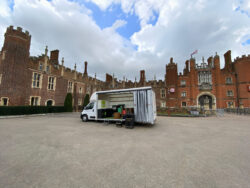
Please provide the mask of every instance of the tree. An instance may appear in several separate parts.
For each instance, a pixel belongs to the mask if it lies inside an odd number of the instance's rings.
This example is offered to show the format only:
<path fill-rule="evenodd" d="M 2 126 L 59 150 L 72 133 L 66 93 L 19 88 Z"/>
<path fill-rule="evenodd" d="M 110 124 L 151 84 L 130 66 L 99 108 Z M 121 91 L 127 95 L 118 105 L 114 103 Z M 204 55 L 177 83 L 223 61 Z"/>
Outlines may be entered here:
<path fill-rule="evenodd" d="M 71 93 L 67 93 L 64 103 L 64 105 L 66 112 L 72 112 L 73 111 L 72 102 L 72 94 Z"/>
<path fill-rule="evenodd" d="M 88 105 L 89 103 L 89 94 L 86 94 L 84 98 L 84 102 L 83 105 L 84 107 Z"/>

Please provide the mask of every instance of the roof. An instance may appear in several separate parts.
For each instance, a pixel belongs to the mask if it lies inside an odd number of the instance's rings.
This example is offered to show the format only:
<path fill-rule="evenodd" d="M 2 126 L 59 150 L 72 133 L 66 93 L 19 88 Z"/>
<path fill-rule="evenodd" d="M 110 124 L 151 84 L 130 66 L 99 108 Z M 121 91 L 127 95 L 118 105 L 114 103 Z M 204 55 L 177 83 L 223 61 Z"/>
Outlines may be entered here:
<path fill-rule="evenodd" d="M 119 92 L 117 93 L 122 92 L 128 92 L 132 91 L 145 90 L 152 90 L 152 87 L 139 87 L 141 88 L 136 88 L 122 89 L 114 90 L 100 91 L 96 92 L 96 94 L 112 93 L 114 93 Z"/>

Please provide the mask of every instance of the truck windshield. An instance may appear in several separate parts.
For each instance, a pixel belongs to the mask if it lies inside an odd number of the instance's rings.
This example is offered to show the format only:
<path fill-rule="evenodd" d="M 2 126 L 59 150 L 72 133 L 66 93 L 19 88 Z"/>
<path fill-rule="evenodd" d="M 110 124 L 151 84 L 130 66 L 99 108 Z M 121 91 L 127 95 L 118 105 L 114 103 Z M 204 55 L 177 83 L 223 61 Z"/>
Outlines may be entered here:
<path fill-rule="evenodd" d="M 92 109 L 94 106 L 94 102 L 90 103 L 85 107 L 86 111 L 88 109 Z"/>

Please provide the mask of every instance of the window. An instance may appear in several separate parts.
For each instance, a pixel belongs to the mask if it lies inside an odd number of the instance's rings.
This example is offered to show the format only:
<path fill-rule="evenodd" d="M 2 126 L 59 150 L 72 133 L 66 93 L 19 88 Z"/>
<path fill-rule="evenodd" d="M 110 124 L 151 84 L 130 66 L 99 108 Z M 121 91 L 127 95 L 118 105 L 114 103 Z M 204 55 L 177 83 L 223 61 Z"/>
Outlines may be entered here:
<path fill-rule="evenodd" d="M 228 90 L 227 92 L 227 96 L 230 97 L 234 96 L 233 95 L 233 91 L 232 90 Z"/>
<path fill-rule="evenodd" d="M 73 89 L 73 84 L 70 80 L 68 83 L 68 87 L 67 92 L 68 92 L 72 93 Z"/>
<path fill-rule="evenodd" d="M 50 68 L 49 70 L 49 66 L 46 67 L 46 72 L 49 72 Z"/>
<path fill-rule="evenodd" d="M 227 107 L 229 108 L 233 108 L 234 106 L 234 102 L 233 101 L 229 101 L 228 103 L 227 101 Z"/>
<path fill-rule="evenodd" d="M 166 106 L 166 102 L 161 102 L 161 108 L 165 108 Z"/>
<path fill-rule="evenodd" d="M 79 90 L 79 94 L 82 94 L 82 88 L 80 86 Z"/>
<path fill-rule="evenodd" d="M 186 102 L 182 102 L 182 107 L 186 107 L 187 106 Z"/>
<path fill-rule="evenodd" d="M 226 84 L 232 84 L 232 77 L 227 77 L 226 80 Z"/>
<path fill-rule="evenodd" d="M 7 97 L 2 97 L 1 100 L 1 106 L 8 106 L 9 100 L 9 98 Z"/>
<path fill-rule="evenodd" d="M 198 74 L 198 84 L 201 85 L 204 83 L 207 83 L 212 84 L 212 76 L 210 71 L 200 71 Z"/>
<path fill-rule="evenodd" d="M 186 80 L 181 80 L 181 84 L 180 82 L 181 86 L 186 86 Z"/>
<path fill-rule="evenodd" d="M 80 97 L 78 100 L 78 105 L 80 106 L 82 103 L 82 99 Z"/>
<path fill-rule="evenodd" d="M 161 89 L 161 98 L 165 98 L 166 96 L 166 90 L 165 89 Z"/>
<path fill-rule="evenodd" d="M 31 98 L 30 96 L 30 105 L 33 106 L 39 106 L 40 104 L 40 97 L 36 96 L 32 96 Z"/>
<path fill-rule="evenodd" d="M 181 95 L 181 97 L 186 97 L 186 92 L 182 92 Z"/>
<path fill-rule="evenodd" d="M 43 64 L 41 62 L 39 65 L 39 70 L 42 71 L 43 69 Z"/>
<path fill-rule="evenodd" d="M 55 84 L 56 78 L 54 77 L 49 77 L 48 80 L 48 89 L 51 90 L 55 90 Z"/>
<path fill-rule="evenodd" d="M 35 73 L 33 73 L 32 82 L 32 88 L 41 88 L 41 85 L 42 75 L 38 73 L 33 72 Z"/>
<path fill-rule="evenodd" d="M 85 107 L 85 110 L 88 110 L 93 108 L 94 106 L 94 102 L 90 103 Z"/>
<path fill-rule="evenodd" d="M 1 86 L 2 78 L 2 74 L 0 74 L 0 84 Z"/>

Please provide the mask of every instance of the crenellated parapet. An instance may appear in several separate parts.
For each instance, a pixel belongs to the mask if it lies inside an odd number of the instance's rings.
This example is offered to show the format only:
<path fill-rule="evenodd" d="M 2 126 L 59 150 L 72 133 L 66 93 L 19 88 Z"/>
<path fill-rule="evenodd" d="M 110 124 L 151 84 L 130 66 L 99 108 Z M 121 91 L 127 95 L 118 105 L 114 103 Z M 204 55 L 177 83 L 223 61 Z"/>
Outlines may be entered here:
<path fill-rule="evenodd" d="M 31 36 L 28 31 L 23 31 L 21 27 L 17 27 L 16 30 L 13 26 L 9 26 L 6 31 L 5 36 L 4 44 L 2 50 L 3 51 L 8 52 L 6 53 L 10 52 L 10 53 L 15 51 L 18 55 L 19 57 L 24 56 L 27 58 L 29 58 L 29 53 L 31 40 Z"/>
<path fill-rule="evenodd" d="M 21 38 L 21 39 L 30 40 L 31 38 L 31 36 L 27 30 L 25 31 L 23 31 L 21 27 L 17 27 L 16 30 L 13 26 L 9 26 L 6 31 L 5 36 L 8 35 L 10 35 Z"/>
<path fill-rule="evenodd" d="M 245 62 L 250 62 L 250 54 L 246 55 L 242 55 L 240 58 L 239 56 L 234 59 L 234 63 Z"/>

